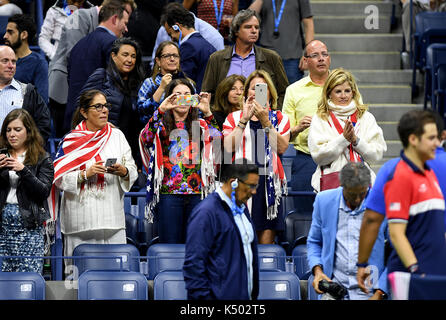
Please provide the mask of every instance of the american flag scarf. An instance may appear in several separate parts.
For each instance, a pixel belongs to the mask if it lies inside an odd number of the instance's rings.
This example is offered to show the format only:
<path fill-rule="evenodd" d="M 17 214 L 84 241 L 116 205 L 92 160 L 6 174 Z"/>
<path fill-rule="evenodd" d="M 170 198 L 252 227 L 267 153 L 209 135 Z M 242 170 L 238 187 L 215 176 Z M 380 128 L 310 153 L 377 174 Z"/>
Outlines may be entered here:
<path fill-rule="evenodd" d="M 82 121 L 76 128 L 66 135 L 61 142 L 58 147 L 54 162 L 54 167 L 55 173 L 49 202 L 50 212 L 54 222 L 57 217 L 57 208 L 59 201 L 59 191 L 55 185 L 56 181 L 65 175 L 77 169 L 86 170 L 85 163 L 94 158 L 96 162 L 101 160 L 100 153 L 111 136 L 112 128 L 108 123 L 100 130 L 94 132 L 87 129 L 86 122 Z M 105 181 L 103 174 L 97 174 L 97 188 L 103 188 Z M 84 189 L 85 186 L 83 182 L 80 189 Z"/>
<path fill-rule="evenodd" d="M 149 148 L 143 142 L 143 135 L 144 129 L 140 132 L 139 141 L 139 146 L 143 165 L 147 173 L 146 195 L 145 218 L 151 223 L 153 222 L 154 210 L 159 200 L 160 191 L 164 175 L 163 156 L 162 144 L 161 143 L 160 134 L 164 126 L 161 120 L 154 125 L 157 130 L 155 135 L 154 142 Z M 202 150 L 201 165 L 201 172 L 202 188 L 201 197 L 202 199 L 215 190 L 215 181 L 216 175 L 214 165 L 211 138 L 208 126 L 204 119 L 199 119 L 200 126 L 204 139 L 204 150 Z"/>

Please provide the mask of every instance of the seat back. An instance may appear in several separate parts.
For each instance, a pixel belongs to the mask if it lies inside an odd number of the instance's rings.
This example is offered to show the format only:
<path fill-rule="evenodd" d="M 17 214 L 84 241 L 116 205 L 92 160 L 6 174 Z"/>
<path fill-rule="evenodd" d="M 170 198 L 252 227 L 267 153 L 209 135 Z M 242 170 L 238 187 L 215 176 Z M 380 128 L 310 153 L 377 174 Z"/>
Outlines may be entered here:
<path fill-rule="evenodd" d="M 278 271 L 260 271 L 259 276 L 259 293 L 258 300 L 299 300 L 301 299 L 299 279 L 296 274 L 288 272 Z"/>
<path fill-rule="evenodd" d="M 78 300 L 148 300 L 148 285 L 146 277 L 140 273 L 127 271 L 122 272 L 118 271 L 86 271 L 79 277 L 78 286 Z"/>
<path fill-rule="evenodd" d="M 437 100 L 435 92 L 442 87 L 438 87 L 438 70 L 442 65 L 446 65 L 446 44 L 442 43 L 432 43 L 427 49 L 426 59 L 425 90 L 425 106 L 426 108 L 426 103 L 430 98 L 432 109 L 434 110 L 438 110 Z"/>
<path fill-rule="evenodd" d="M 285 271 L 286 253 L 285 249 L 279 245 L 275 244 L 259 244 L 258 247 L 259 266 L 259 270 L 280 270 Z"/>
<path fill-rule="evenodd" d="M 73 252 L 73 257 L 82 257 L 74 260 L 74 265 L 76 266 L 79 275 L 88 270 L 111 270 L 132 271 L 139 272 L 139 253 L 136 247 L 130 244 L 81 244 L 76 247 Z"/>
<path fill-rule="evenodd" d="M 39 273 L 31 272 L 0 272 L 0 300 L 45 300 L 45 280 Z"/>
<path fill-rule="evenodd" d="M 418 68 L 423 68 L 426 64 L 426 58 L 427 48 L 430 44 L 435 43 L 446 43 L 446 12 L 421 12 L 415 16 L 416 31 L 414 35 L 415 43 L 415 63 Z"/>
<path fill-rule="evenodd" d="M 183 267 L 185 256 L 185 244 L 174 244 L 158 243 L 150 246 L 147 251 L 148 261 L 148 279 L 153 280 L 157 274 L 163 271 L 181 271 Z"/>
<path fill-rule="evenodd" d="M 182 271 L 164 271 L 158 274 L 157 274 L 154 280 L 154 300 L 187 300 L 187 291 L 185 285 L 184 277 Z"/>
<path fill-rule="evenodd" d="M 125 213 L 125 217 L 126 233 L 127 243 L 129 243 L 135 246 L 139 245 L 138 244 L 138 240 L 137 236 L 138 230 L 138 220 L 135 216 L 131 215 L 133 214 Z"/>
<path fill-rule="evenodd" d="M 298 244 L 292 251 L 292 256 L 295 268 L 295 272 L 299 279 L 303 279 L 307 276 L 306 275 L 310 270 L 308 263 L 307 256 L 307 245 L 305 244 Z"/>
<path fill-rule="evenodd" d="M 312 218 L 312 212 L 301 212 L 297 210 L 291 210 L 287 215 L 285 219 L 286 231 L 285 230 L 287 240 L 290 245 L 294 244 L 296 240 L 302 237 L 307 237 L 311 226 Z"/>

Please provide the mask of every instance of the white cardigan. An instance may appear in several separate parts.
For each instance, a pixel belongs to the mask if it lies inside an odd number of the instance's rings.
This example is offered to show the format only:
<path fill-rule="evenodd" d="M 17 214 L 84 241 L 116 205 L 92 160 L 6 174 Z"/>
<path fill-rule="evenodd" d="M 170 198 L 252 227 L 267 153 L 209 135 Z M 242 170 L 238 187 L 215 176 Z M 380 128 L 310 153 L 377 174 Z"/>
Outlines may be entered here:
<path fill-rule="evenodd" d="M 60 38 L 62 33 L 62 29 L 67 19 L 67 15 L 62 8 L 61 8 L 54 5 L 49 8 L 47 12 L 43 23 L 41 29 L 39 36 L 38 42 L 40 47 L 45 53 L 47 57 L 51 60 L 54 56 L 59 43 Z M 54 44 L 50 41 L 54 40 Z"/>
<path fill-rule="evenodd" d="M 348 147 L 350 143 L 345 139 L 343 135 L 338 133 L 331 119 L 327 120 L 323 120 L 316 114 L 312 119 L 309 131 L 308 144 L 311 155 L 318 166 L 312 177 L 312 185 L 315 190 L 319 192 L 321 171 L 321 166 L 326 166 L 331 165 L 328 167 L 324 167 L 324 174 L 339 171 L 350 159 L 349 151 Z M 361 155 L 366 165 L 371 170 L 372 185 L 376 176 L 369 164 L 381 160 L 387 148 L 383 135 L 382 129 L 378 126 L 374 117 L 370 112 L 366 111 L 358 121 L 355 126 L 355 134 L 360 139 L 358 144 L 353 149 Z M 344 121 L 338 120 L 342 127 L 344 127 Z"/>
<path fill-rule="evenodd" d="M 103 229 L 125 229 L 124 201 L 124 193 L 130 191 L 131 187 L 136 180 L 138 175 L 136 166 L 132 156 L 130 147 L 124 135 L 119 129 L 113 128 L 110 138 L 100 153 L 101 159 L 106 161 L 107 158 L 117 158 L 117 163 L 121 163 L 127 167 L 129 171 L 129 179 L 127 180 L 116 175 L 105 173 L 105 186 L 103 192 L 97 192 L 96 179 L 90 178 L 94 183 L 89 187 L 85 183 L 85 188 L 81 192 L 81 184 L 77 182 L 79 171 L 75 170 L 65 175 L 56 181 L 56 186 L 64 191 L 60 206 L 61 230 L 64 234 Z M 87 170 L 95 161 L 93 158 L 86 163 Z"/>

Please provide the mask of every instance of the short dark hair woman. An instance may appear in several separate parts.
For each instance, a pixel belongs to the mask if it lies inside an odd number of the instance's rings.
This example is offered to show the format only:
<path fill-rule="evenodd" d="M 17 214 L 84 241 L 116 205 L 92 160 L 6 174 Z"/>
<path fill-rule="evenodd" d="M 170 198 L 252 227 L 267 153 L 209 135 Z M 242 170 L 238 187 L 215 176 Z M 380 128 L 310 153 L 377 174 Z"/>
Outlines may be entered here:
<path fill-rule="evenodd" d="M 0 256 L 43 256 L 45 249 L 44 228 L 43 223 L 50 218 L 47 201 L 51 188 L 54 174 L 53 163 L 50 155 L 42 148 L 43 140 L 30 114 L 25 109 L 14 109 L 6 117 L 1 128 L 0 147 L 2 151 L 0 155 L 0 202 L 1 218 L 0 241 Z M 43 259 L 21 258 L 9 258 L 3 260 L 2 271 L 17 272 L 42 272 L 43 266 Z"/>

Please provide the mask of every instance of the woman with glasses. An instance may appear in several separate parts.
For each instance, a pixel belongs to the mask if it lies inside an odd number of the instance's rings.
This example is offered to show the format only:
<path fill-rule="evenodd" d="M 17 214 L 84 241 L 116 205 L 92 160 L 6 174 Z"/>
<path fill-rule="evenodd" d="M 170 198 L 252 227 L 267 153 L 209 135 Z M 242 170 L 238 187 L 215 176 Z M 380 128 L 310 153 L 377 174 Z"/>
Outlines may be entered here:
<path fill-rule="evenodd" d="M 148 173 L 147 189 L 147 214 L 150 221 L 157 204 L 157 212 L 155 218 L 158 224 L 159 239 L 161 243 L 184 243 L 186 234 L 186 222 L 191 211 L 203 198 L 213 191 L 215 184 L 215 174 L 212 147 L 212 139 L 220 139 L 221 133 L 212 126 L 213 116 L 210 110 L 210 93 L 201 93 L 198 100 L 185 101 L 181 97 L 185 95 L 195 95 L 195 90 L 191 82 L 186 79 L 174 79 L 166 89 L 166 97 L 147 124 L 140 136 L 141 154 L 143 154 L 143 161 Z M 203 113 L 204 119 L 199 118 L 199 110 Z"/>
<path fill-rule="evenodd" d="M 242 110 L 233 112 L 229 114 L 223 126 L 224 144 L 225 151 L 234 153 L 233 159 L 246 158 L 259 166 L 260 178 L 256 194 L 253 195 L 251 203 L 248 204 L 260 244 L 274 244 L 276 233 L 284 229 L 284 219 L 279 206 L 282 198 L 282 193 L 286 192 L 286 179 L 279 155 L 283 154 L 288 147 L 290 132 L 290 123 L 288 117 L 277 110 L 277 92 L 270 76 L 266 71 L 256 70 L 250 74 L 245 83 L 244 92 L 245 99 Z M 266 85 L 266 106 L 259 105 L 260 98 L 256 96 L 255 84 Z M 253 185 L 248 186 L 252 189 L 257 187 Z"/>
<path fill-rule="evenodd" d="M 138 93 L 138 108 L 142 122 L 147 123 L 164 99 L 165 95 L 165 90 L 167 86 L 173 79 L 184 78 L 185 77 L 180 68 L 180 54 L 178 45 L 174 42 L 170 41 L 163 41 L 158 47 L 155 54 L 155 63 L 153 68 L 152 77 L 145 79 Z"/>
<path fill-rule="evenodd" d="M 109 113 L 109 122 L 120 129 L 128 140 L 135 160 L 139 169 L 142 169 L 138 144 L 138 137 L 140 131 L 145 124 L 139 121 L 139 114 L 137 108 L 137 97 L 139 88 L 144 78 L 142 63 L 142 56 L 141 51 L 137 42 L 130 38 L 118 38 L 113 44 L 111 50 L 110 60 L 106 69 L 100 68 L 95 71 L 89 78 L 80 93 L 94 89 L 102 91 L 105 95 L 107 100 L 110 104 Z"/>
<path fill-rule="evenodd" d="M 19 108 L 8 113 L 3 122 L 0 139 L 0 214 L 1 221 L 0 234 L 0 256 L 43 256 L 45 251 L 44 224 L 50 217 L 48 210 L 47 199 L 50 193 L 54 172 L 52 159 L 43 147 L 43 140 L 32 117 L 25 109 Z M 43 272 L 43 260 L 27 258 L 8 258 L 3 260 L 0 271 L 15 272 Z"/>
<path fill-rule="evenodd" d="M 122 131 L 109 124 L 109 108 L 113 107 L 107 102 L 105 94 L 98 90 L 90 90 L 82 93 L 79 100 L 79 106 L 75 112 L 73 119 L 74 129 L 65 136 L 57 152 L 54 164 L 55 170 L 54 187 L 63 191 L 60 208 L 61 230 L 64 235 L 64 254 L 70 256 L 76 246 L 82 243 L 97 243 L 101 244 L 120 243 L 126 243 L 124 204 L 124 194 L 129 191 L 137 176 L 137 171 L 130 147 Z M 53 199 L 52 203 L 56 203 L 56 188 L 52 193 Z"/>

